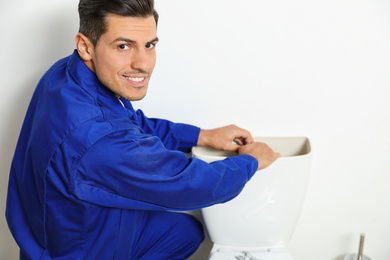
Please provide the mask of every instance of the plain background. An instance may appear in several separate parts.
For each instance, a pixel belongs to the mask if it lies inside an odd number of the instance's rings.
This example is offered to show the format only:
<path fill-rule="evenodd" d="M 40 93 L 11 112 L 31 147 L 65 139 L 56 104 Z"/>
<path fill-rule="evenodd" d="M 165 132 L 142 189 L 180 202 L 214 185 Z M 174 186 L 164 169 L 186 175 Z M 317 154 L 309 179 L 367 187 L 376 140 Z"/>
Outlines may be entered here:
<path fill-rule="evenodd" d="M 158 60 L 147 97 L 133 106 L 142 108 L 148 116 L 165 118 L 178 122 L 190 123 L 205 128 L 213 128 L 233 123 L 249 130 L 255 136 L 308 136 L 313 146 L 313 162 L 310 184 L 304 208 L 293 237 L 288 246 L 296 260 L 342 260 L 345 254 L 357 252 L 360 232 L 366 232 L 365 253 L 375 260 L 387 260 L 390 256 L 390 72 L 390 0 L 295 0 L 238 0 L 156 0 L 157 9 L 160 14 Z M 4 213 L 9 169 L 19 132 L 30 98 L 40 77 L 55 61 L 72 53 L 78 27 L 77 0 L 1 0 L 0 5 L 0 81 L 0 207 Z M 10 234 L 4 217 L 0 217 L 0 260 L 18 260 L 18 249 Z"/>

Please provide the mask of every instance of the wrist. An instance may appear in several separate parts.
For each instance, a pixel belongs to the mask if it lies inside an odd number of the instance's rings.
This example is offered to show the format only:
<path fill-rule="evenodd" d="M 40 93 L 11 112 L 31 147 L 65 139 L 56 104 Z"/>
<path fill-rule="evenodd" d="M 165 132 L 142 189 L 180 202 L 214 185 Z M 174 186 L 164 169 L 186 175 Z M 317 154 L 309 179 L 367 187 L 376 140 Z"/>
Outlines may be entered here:
<path fill-rule="evenodd" d="M 199 135 L 197 145 L 200 146 L 205 146 L 209 145 L 210 135 L 210 130 L 207 130 L 201 129 L 199 133 Z"/>

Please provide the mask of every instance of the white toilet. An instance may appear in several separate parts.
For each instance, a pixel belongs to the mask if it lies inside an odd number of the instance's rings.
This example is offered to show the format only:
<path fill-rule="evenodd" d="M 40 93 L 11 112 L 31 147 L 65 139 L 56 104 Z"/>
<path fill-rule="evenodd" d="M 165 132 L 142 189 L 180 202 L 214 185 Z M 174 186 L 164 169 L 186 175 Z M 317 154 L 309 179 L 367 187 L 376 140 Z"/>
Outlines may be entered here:
<path fill-rule="evenodd" d="M 204 222 L 210 239 L 214 243 L 208 260 L 294 260 L 286 248 L 286 243 L 290 240 L 299 217 L 304 201 L 310 174 L 311 150 L 309 139 L 305 137 L 258 137 L 254 140 L 266 143 L 275 151 L 281 153 L 281 158 L 267 168 L 256 173 L 238 196 L 229 202 L 201 209 Z M 193 156 L 209 163 L 218 160 L 222 160 L 227 157 L 236 155 L 235 153 L 216 150 L 209 147 L 197 146 L 192 149 Z"/>

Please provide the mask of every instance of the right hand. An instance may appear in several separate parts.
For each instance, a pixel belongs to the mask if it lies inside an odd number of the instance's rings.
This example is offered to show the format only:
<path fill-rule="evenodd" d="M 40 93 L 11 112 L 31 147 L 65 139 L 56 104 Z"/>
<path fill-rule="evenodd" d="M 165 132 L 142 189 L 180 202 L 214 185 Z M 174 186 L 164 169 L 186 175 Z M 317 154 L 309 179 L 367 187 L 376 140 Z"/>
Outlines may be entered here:
<path fill-rule="evenodd" d="M 254 143 L 254 139 L 248 131 L 238 127 L 234 125 L 230 125 L 224 127 L 208 130 L 201 129 L 199 134 L 198 143 L 197 145 L 202 145 L 202 146 L 206 145 L 219 150 L 234 151 L 238 151 L 239 147 L 246 144 Z M 233 143 L 235 140 L 236 144 Z"/>
<path fill-rule="evenodd" d="M 239 148 L 238 153 L 239 154 L 247 154 L 252 156 L 257 159 L 258 163 L 258 170 L 264 169 L 270 165 L 280 157 L 281 157 L 280 153 L 276 152 L 273 151 L 269 146 L 264 143 L 259 142 L 255 142 L 255 143 L 244 145 Z"/>

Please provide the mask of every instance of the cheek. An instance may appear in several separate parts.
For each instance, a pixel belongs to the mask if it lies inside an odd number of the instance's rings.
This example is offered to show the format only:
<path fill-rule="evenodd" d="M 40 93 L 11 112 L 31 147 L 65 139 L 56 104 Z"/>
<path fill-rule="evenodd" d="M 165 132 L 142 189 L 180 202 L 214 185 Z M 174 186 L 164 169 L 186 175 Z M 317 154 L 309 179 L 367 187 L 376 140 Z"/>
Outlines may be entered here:
<path fill-rule="evenodd" d="M 154 54 L 150 59 L 150 73 L 152 73 L 152 71 L 153 71 L 156 64 L 156 54 Z"/>
<path fill-rule="evenodd" d="M 99 60 L 99 71 L 101 75 L 101 77 L 103 77 L 106 79 L 104 80 L 114 81 L 118 79 L 114 79 L 119 76 L 121 71 L 122 65 L 120 62 L 120 60 L 115 58 L 105 57 L 107 58 Z"/>
<path fill-rule="evenodd" d="M 116 89 L 114 89 L 118 84 L 118 82 L 119 80 L 114 71 L 107 63 L 103 63 L 97 68 L 96 69 L 96 74 L 101 83 L 113 91 Z"/>

